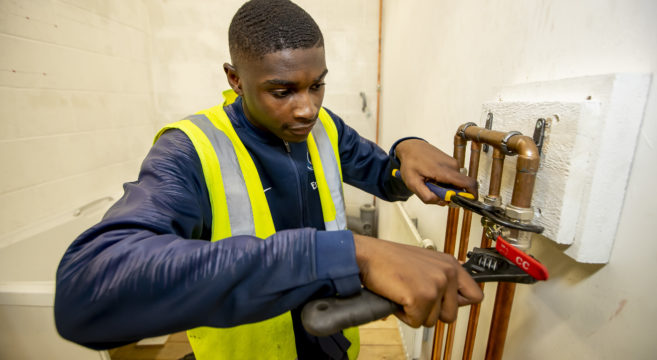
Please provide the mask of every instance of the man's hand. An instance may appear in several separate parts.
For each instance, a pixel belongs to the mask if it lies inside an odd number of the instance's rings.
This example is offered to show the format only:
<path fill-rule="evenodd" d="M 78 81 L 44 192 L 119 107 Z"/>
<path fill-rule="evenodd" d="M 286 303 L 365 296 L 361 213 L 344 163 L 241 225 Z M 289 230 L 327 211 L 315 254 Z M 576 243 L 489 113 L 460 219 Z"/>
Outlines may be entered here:
<path fill-rule="evenodd" d="M 361 281 L 370 290 L 395 302 L 403 307 L 403 311 L 395 315 L 411 327 L 432 326 L 438 321 L 451 322 L 456 319 L 458 307 L 481 302 L 484 296 L 480 288 L 454 257 L 426 249 L 400 244 L 365 236 L 354 234 L 357 262 L 360 268 Z"/>
<path fill-rule="evenodd" d="M 416 194 L 424 203 L 430 204 L 430 203 L 443 205 L 447 204 L 425 186 L 425 181 L 433 181 L 451 184 L 458 188 L 463 188 L 468 192 L 477 196 L 477 181 L 460 173 L 458 164 L 456 160 L 430 144 L 422 140 L 416 139 L 408 139 L 396 145 L 395 152 L 401 163 L 400 171 L 404 182 L 409 190 Z"/>

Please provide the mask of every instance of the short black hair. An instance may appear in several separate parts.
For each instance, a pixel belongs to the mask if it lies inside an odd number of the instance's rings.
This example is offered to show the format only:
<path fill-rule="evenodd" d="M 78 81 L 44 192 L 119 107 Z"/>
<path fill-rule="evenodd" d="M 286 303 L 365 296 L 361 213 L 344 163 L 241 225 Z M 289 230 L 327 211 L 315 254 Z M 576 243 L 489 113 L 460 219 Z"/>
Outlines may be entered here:
<path fill-rule="evenodd" d="M 287 49 L 301 49 L 324 46 L 323 36 L 319 27 L 309 14 L 299 6 L 288 0 L 250 0 L 241 6 L 233 17 L 229 29 L 229 48 L 232 61 L 235 62 L 241 59 L 252 60 L 260 59 L 267 54 Z"/>

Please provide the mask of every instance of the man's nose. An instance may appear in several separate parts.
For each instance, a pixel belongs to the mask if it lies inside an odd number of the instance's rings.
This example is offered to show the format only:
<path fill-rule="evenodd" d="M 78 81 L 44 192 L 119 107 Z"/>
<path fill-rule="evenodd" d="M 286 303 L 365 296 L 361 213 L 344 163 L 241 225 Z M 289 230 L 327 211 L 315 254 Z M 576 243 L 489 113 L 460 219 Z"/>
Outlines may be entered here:
<path fill-rule="evenodd" d="M 294 114 L 295 118 L 300 118 L 309 120 L 313 120 L 316 115 L 318 110 L 313 98 L 308 92 L 302 92 L 297 94 L 294 110 Z"/>

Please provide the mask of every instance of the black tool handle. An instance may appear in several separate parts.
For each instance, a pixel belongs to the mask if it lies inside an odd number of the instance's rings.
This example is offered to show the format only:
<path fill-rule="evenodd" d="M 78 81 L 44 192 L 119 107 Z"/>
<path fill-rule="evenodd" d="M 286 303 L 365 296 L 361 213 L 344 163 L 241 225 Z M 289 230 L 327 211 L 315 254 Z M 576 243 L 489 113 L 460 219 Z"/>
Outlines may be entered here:
<path fill-rule="evenodd" d="M 307 303 L 302 310 L 301 317 L 302 323 L 307 332 L 316 336 L 328 336 L 346 328 L 360 325 L 381 319 L 402 309 L 401 305 L 395 303 L 364 288 L 359 293 L 353 297 L 339 298 L 334 297 L 316 300 Z M 463 266 L 475 282 L 509 282 L 530 284 L 538 281 L 497 252 L 495 248 L 485 249 L 476 248 L 468 254 L 469 260 Z"/>
<path fill-rule="evenodd" d="M 360 293 L 354 296 L 343 298 L 330 298 L 315 300 L 306 304 L 302 310 L 301 317 L 303 325 L 307 332 L 316 336 L 326 336 L 334 334 L 343 329 L 368 323 L 388 316 L 401 309 L 399 305 L 366 289 L 362 288 Z"/>

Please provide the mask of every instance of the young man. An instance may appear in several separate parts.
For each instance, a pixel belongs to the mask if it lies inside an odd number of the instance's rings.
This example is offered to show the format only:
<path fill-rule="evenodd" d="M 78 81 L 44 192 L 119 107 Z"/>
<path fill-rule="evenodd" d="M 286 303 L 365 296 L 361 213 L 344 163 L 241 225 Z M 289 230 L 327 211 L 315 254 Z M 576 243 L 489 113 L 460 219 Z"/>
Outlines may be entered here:
<path fill-rule="evenodd" d="M 306 334 L 300 323 L 300 308 L 310 299 L 322 296 L 350 295 L 359 291 L 362 285 L 404 306 L 398 317 L 413 326 L 432 326 L 437 320 L 454 321 L 458 306 L 482 300 L 480 289 L 452 256 L 358 235 L 346 230 L 341 179 L 386 200 L 405 200 L 414 192 L 427 204 L 440 201 L 423 185 L 426 178 L 449 183 L 476 192 L 476 183 L 459 173 L 455 160 L 420 139 L 404 139 L 396 143 L 389 156 L 372 143 L 360 137 L 337 116 L 322 107 L 326 69 L 322 33 L 307 12 L 287 0 L 253 0 L 243 4 L 234 17 L 228 33 L 232 64 L 223 65 L 232 90 L 225 93 L 225 103 L 163 128 L 144 162 L 137 181 L 125 185 L 125 195 L 109 210 L 102 221 L 81 235 L 68 249 L 58 269 L 55 311 L 57 328 L 63 337 L 95 349 L 114 347 L 146 337 L 187 330 L 197 359 L 265 358 L 270 359 L 354 359 L 358 352 L 358 329 L 350 329 L 322 339 Z M 404 181 L 391 177 L 392 168 L 400 168 Z"/>

